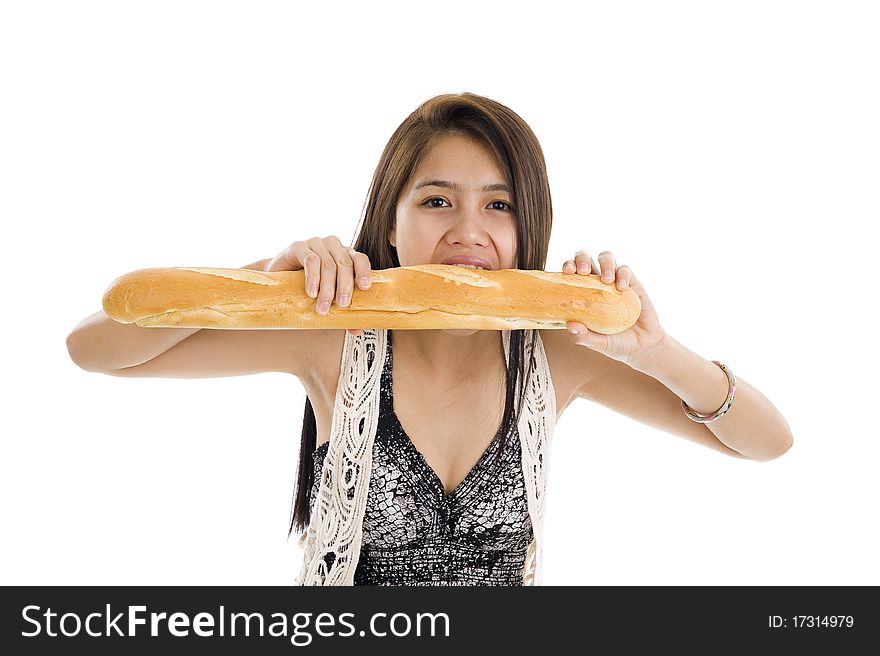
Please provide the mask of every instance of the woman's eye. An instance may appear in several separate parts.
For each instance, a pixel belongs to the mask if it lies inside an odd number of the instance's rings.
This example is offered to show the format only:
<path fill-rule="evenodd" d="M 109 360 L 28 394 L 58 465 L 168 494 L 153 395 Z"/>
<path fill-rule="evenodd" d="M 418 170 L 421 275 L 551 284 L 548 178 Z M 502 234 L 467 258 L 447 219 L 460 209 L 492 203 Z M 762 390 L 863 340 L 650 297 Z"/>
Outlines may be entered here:
<path fill-rule="evenodd" d="M 432 203 L 435 201 L 446 202 L 444 198 L 434 197 L 426 200 L 423 204 L 433 208 L 437 208 L 444 207 L 441 205 L 433 205 Z M 503 201 L 493 201 L 492 205 L 498 204 L 502 205 L 506 207 L 506 211 L 511 211 L 511 205 Z"/>

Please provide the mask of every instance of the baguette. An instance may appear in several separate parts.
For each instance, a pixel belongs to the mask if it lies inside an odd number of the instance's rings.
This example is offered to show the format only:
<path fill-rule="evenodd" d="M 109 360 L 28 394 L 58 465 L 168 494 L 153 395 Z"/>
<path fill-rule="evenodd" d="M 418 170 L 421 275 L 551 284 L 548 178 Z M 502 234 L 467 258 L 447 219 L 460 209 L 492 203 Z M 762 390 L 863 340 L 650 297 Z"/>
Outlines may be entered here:
<path fill-rule="evenodd" d="M 592 331 L 612 335 L 633 326 L 641 311 L 641 302 L 633 289 L 618 290 L 614 283 L 604 283 L 599 276 L 515 269 L 479 270 L 441 264 L 428 264 L 372 270 L 372 284 L 366 291 L 355 286 L 349 307 L 341 308 L 334 302 L 325 316 L 315 312 L 316 301 L 305 293 L 304 270 L 263 272 L 246 269 L 184 267 L 140 269 L 117 278 L 104 293 L 102 306 L 107 315 L 118 322 L 148 327 L 185 327 L 231 329 L 367 329 L 469 329 L 492 330 L 534 329 L 565 329 L 567 320 L 583 323 Z"/>

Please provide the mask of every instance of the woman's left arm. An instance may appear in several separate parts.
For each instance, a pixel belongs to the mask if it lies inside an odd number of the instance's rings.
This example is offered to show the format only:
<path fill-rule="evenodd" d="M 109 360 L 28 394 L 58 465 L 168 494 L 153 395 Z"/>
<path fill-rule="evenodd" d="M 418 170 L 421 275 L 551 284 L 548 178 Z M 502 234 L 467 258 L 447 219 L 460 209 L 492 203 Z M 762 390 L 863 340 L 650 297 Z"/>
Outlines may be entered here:
<path fill-rule="evenodd" d="M 610 336 L 590 331 L 582 323 L 566 322 L 575 342 L 628 365 L 635 370 L 655 378 L 681 399 L 695 413 L 707 415 L 718 411 L 727 399 L 729 382 L 726 374 L 719 366 L 689 350 L 666 333 L 659 324 L 656 311 L 644 288 L 627 265 L 617 267 L 613 254 L 607 251 L 600 253 L 598 267 L 587 252 L 579 251 L 574 258 L 563 265 L 563 273 L 600 274 L 607 284 L 615 283 L 620 290 L 629 286 L 638 294 L 642 308 L 638 321 L 625 331 Z M 737 375 L 733 403 L 723 415 L 705 425 L 724 445 L 749 458 L 761 461 L 773 459 L 785 453 L 793 443 L 792 433 L 784 417 L 766 397 Z"/>
<path fill-rule="evenodd" d="M 765 461 L 781 456 L 792 446 L 793 436 L 786 420 L 769 400 L 740 376 L 736 376 L 735 396 L 732 405 L 722 416 L 704 425 L 723 443 L 734 450 L 754 460 Z M 697 414 L 708 415 L 718 410 L 726 400 L 729 386 L 726 374 L 716 364 L 701 357 L 684 346 L 667 334 L 662 342 L 639 359 L 630 363 L 631 367 L 660 381 L 688 405 Z"/>

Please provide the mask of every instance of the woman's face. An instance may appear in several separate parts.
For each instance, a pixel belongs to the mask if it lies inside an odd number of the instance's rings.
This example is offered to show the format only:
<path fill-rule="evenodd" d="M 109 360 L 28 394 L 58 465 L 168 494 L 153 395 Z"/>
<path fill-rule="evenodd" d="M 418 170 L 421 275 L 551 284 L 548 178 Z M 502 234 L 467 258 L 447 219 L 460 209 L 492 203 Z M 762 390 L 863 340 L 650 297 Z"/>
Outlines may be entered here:
<path fill-rule="evenodd" d="M 444 262 L 448 258 L 458 255 L 469 255 L 484 259 L 492 270 L 516 268 L 516 220 L 512 205 L 512 195 L 506 190 L 505 179 L 490 150 L 469 138 L 458 135 L 448 135 L 439 140 L 423 159 L 400 197 L 396 209 L 396 227 L 389 236 L 390 243 L 395 246 L 401 266 Z M 473 334 L 476 330 L 445 330 L 451 334 Z M 503 185 L 504 189 L 484 190 L 490 185 Z"/>
<path fill-rule="evenodd" d="M 516 221 L 512 206 L 512 195 L 506 190 L 483 190 L 484 186 L 499 185 L 506 187 L 505 180 L 490 151 L 471 139 L 458 135 L 448 135 L 439 140 L 423 159 L 399 199 L 396 210 L 396 227 L 389 236 L 389 241 L 396 249 L 401 266 L 442 262 L 455 255 L 471 255 L 485 259 L 492 269 L 515 268 L 516 244 Z M 458 187 L 451 188 L 443 183 Z"/>

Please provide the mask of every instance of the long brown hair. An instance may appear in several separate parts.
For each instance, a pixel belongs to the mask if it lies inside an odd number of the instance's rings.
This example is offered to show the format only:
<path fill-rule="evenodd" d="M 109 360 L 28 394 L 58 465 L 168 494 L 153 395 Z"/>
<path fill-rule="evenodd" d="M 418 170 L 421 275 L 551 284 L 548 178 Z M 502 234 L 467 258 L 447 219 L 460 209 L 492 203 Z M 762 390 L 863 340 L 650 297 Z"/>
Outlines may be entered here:
<path fill-rule="evenodd" d="M 552 203 L 543 152 L 532 130 L 518 115 L 504 105 L 485 97 L 466 92 L 459 94 L 442 94 L 427 100 L 408 116 L 390 138 L 377 165 L 368 193 L 364 215 L 351 247 L 367 255 L 373 270 L 400 266 L 396 248 L 391 245 L 388 238 L 395 225 L 397 205 L 420 162 L 439 138 L 454 134 L 472 138 L 493 153 L 510 189 L 517 227 L 517 269 L 544 270 L 552 225 Z M 309 498 L 314 476 L 313 455 L 316 443 L 316 421 L 310 399 L 306 395 L 297 483 L 289 532 L 306 530 L 310 519 Z M 508 434 L 519 422 L 526 385 L 520 382 L 520 402 L 513 404 L 518 382 L 530 380 L 534 359 L 530 358 L 526 368 L 525 330 L 513 330 L 510 336 L 510 365 L 507 369 L 505 408 L 501 424 L 504 428 L 495 460 L 503 452 Z M 534 348 L 538 333 L 532 329 L 530 351 Z"/>

